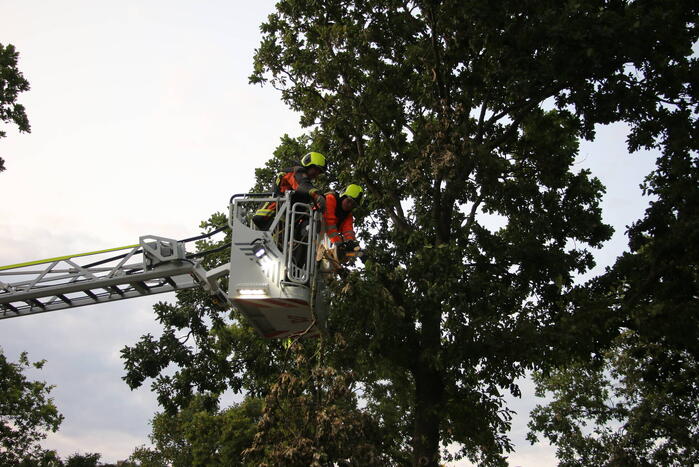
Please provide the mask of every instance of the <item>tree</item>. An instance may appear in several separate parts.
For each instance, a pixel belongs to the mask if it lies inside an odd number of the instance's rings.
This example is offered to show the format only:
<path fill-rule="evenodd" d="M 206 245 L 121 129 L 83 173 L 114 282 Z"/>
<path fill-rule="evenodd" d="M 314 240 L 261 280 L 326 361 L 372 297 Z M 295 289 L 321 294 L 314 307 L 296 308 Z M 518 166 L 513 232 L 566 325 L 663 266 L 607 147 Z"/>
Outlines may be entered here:
<path fill-rule="evenodd" d="M 242 465 L 242 452 L 251 445 L 262 410 L 262 405 L 260 399 L 248 398 L 241 403 L 220 411 L 210 411 L 209 404 L 205 397 L 201 396 L 193 399 L 189 406 L 173 415 L 164 412 L 155 415 L 151 423 L 153 428 L 150 437 L 153 448 L 142 446 L 136 449 L 129 460 L 145 467 L 166 466 L 219 466 Z"/>
<path fill-rule="evenodd" d="M 622 311 L 623 320 L 620 326 L 635 331 L 641 342 L 651 345 L 660 344 L 671 352 L 688 352 L 694 360 L 699 359 L 699 343 L 696 338 L 699 333 L 699 192 L 699 146 L 697 116 L 693 116 L 690 127 L 668 128 L 663 154 L 658 160 L 656 169 L 647 178 L 643 185 L 644 192 L 654 197 L 644 216 L 629 229 L 629 251 L 618 258 L 614 266 L 601 277 L 595 289 L 611 302 L 611 308 Z"/>
<path fill-rule="evenodd" d="M 24 106 L 16 102 L 19 93 L 30 90 L 29 84 L 17 67 L 17 62 L 19 54 L 12 44 L 4 45 L 0 42 L 0 120 L 5 123 L 11 122 L 18 126 L 19 132 L 30 132 L 30 127 Z M 5 171 L 4 161 L 0 156 L 0 172 Z M 6 137 L 6 132 L 0 129 L 0 138 Z"/>
<path fill-rule="evenodd" d="M 30 363 L 26 353 L 22 353 L 17 363 L 10 363 L 0 349 L 0 465 L 14 465 L 23 462 L 31 462 L 46 457 L 46 452 L 40 447 L 39 442 L 46 438 L 46 431 L 56 432 L 63 419 L 49 395 L 54 386 L 48 386 L 45 382 L 31 381 L 23 374 L 30 367 L 41 369 L 46 361 Z"/>
<path fill-rule="evenodd" d="M 542 434 L 558 447 L 557 456 L 561 464 L 567 466 L 648 466 L 653 465 L 674 466 L 693 465 L 699 462 L 699 388 L 696 383 L 699 373 L 699 362 L 686 352 L 673 351 L 658 343 L 651 345 L 644 343 L 633 331 L 627 331 L 616 339 L 613 347 L 604 354 L 603 360 L 592 363 L 586 361 L 578 362 L 545 375 L 539 374 L 536 379 L 539 397 L 549 392 L 554 399 L 544 406 L 538 406 L 532 413 L 530 441 L 537 441 L 537 432 Z"/>
<path fill-rule="evenodd" d="M 30 457 L 26 457 L 17 465 L 20 467 L 34 467 L 38 466 L 45 467 L 62 467 L 65 465 L 61 460 L 56 451 L 50 450 L 43 450 L 36 456 Z"/>
<path fill-rule="evenodd" d="M 99 459 L 101 458 L 101 454 L 97 453 L 88 453 L 82 454 L 78 453 L 74 453 L 67 458 L 65 462 L 65 467 L 97 467 L 104 464 L 99 463 Z"/>
<path fill-rule="evenodd" d="M 643 190 L 654 197 L 644 216 L 629 229 L 629 251 L 620 256 L 613 267 L 590 284 L 588 301 L 581 308 L 610 309 L 608 324 L 624 332 L 597 358 L 578 360 L 571 366 L 538 376 L 538 391 L 542 395 L 547 391 L 553 393 L 553 401 L 536 409 L 531 426 L 533 440 L 539 432 L 558 447 L 559 457 L 564 465 L 689 465 L 699 463 L 699 412 L 699 389 L 696 383 L 699 372 L 699 347 L 696 337 L 699 333 L 699 170 L 699 160 L 695 117 L 688 128 L 683 124 L 668 125 L 659 146 L 663 151 L 656 168 L 646 179 Z M 594 426 L 591 432 L 583 427 Z"/>
<path fill-rule="evenodd" d="M 358 179 L 368 187 L 378 216 L 367 224 L 374 236 L 367 240 L 375 257 L 337 306 L 347 314 L 362 309 L 361 324 L 346 322 L 346 336 L 351 336 L 376 367 L 382 363 L 393 387 L 409 387 L 397 401 L 412 415 L 414 463 L 437 464 L 439 441 L 463 443 L 462 454 L 494 460 L 509 447 L 502 435 L 508 425 L 508 410 L 502 407 L 501 389 L 508 389 L 525 368 L 551 365 L 573 351 L 591 351 L 599 342 L 583 339 L 576 348 L 568 337 L 559 337 L 578 291 L 572 287 L 572 273 L 590 267 L 593 261 L 583 245 L 598 246 L 610 233 L 600 221 L 597 203 L 603 187 L 584 172 L 572 172 L 578 138 L 593 138 L 595 124 L 624 120 L 632 124 L 631 149 L 654 143 L 668 123 L 685 134 L 692 129 L 691 47 L 698 37 L 691 21 L 697 7 L 685 1 L 669 7 L 643 2 L 521 3 L 367 1 L 349 6 L 341 2 L 282 1 L 262 27 L 263 41 L 257 52 L 252 82 L 270 82 L 308 126 L 318 125 L 338 157 L 337 177 Z M 494 232 L 479 219 L 479 212 L 499 214 L 507 225 Z"/>
<path fill-rule="evenodd" d="M 315 129 L 314 143 L 333 160 L 332 177 L 341 184 L 352 182 L 366 186 L 369 194 L 361 227 L 370 259 L 334 291 L 329 325 L 331 333 L 343 335 L 350 351 L 328 344 L 325 364 L 341 372 L 353 371 L 370 413 L 397 447 L 410 448 L 413 465 L 438 465 L 441 445 L 461 443 L 460 457 L 500 465 L 511 447 L 506 435 L 511 415 L 502 392 L 520 393 L 514 382 L 528 369 L 554 367 L 574 355 L 589 355 L 612 341 L 619 332 L 605 330 L 606 308 L 590 313 L 580 311 L 588 290 L 574 286 L 574 275 L 594 265 L 589 248 L 601 245 L 612 232 L 601 220 L 599 202 L 604 189 L 597 179 L 573 166 L 580 138 L 594 138 L 594 124 L 624 121 L 631 123 L 630 149 L 657 143 L 669 127 L 691 133 L 695 61 L 689 59 L 697 33 L 689 19 L 697 16 L 695 2 L 581 2 L 371 1 L 357 2 L 282 0 L 262 28 L 263 40 L 256 54 L 252 82 L 273 84 L 288 105 L 302 114 L 302 124 Z M 232 322 L 206 307 L 206 298 L 179 294 L 179 304 L 157 310 L 167 334 L 157 341 L 148 336 L 125 353 L 130 384 L 138 385 L 151 376 L 164 404 L 178 405 L 191 397 L 193 387 L 219 393 L 222 386 L 265 394 L 281 372 L 285 353 L 278 343 L 260 343 L 234 312 Z M 194 336 L 196 348 L 184 346 L 175 336 L 175 330 Z M 174 378 L 160 374 L 170 362 L 181 367 Z M 486 215 L 500 219 L 502 227 L 493 226 Z"/>

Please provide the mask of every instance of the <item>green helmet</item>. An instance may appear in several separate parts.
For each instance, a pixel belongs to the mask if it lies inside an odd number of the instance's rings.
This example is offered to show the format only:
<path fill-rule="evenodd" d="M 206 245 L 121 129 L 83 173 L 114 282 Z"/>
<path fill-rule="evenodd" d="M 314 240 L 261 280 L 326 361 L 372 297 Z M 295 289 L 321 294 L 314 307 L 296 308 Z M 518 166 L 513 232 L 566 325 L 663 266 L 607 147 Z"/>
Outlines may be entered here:
<path fill-rule="evenodd" d="M 354 184 L 349 184 L 345 189 L 340 196 L 343 197 L 347 196 L 355 200 L 358 205 L 360 203 L 363 195 L 363 190 L 361 186 Z"/>
<path fill-rule="evenodd" d="M 305 167 L 317 167 L 321 172 L 325 171 L 326 162 L 325 160 L 325 156 L 320 153 L 316 152 L 309 152 L 303 156 L 301 160 L 301 164 Z"/>

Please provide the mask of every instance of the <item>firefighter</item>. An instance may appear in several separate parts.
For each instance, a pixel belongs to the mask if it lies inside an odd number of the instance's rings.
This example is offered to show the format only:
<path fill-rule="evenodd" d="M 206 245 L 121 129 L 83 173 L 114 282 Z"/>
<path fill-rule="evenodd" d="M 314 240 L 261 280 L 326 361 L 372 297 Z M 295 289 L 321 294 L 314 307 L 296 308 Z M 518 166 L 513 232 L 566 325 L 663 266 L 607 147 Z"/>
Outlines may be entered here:
<path fill-rule="evenodd" d="M 309 152 L 301 158 L 300 165 L 287 168 L 277 174 L 274 185 L 274 195 L 278 196 L 289 190 L 295 190 L 292 199 L 292 204 L 297 202 L 314 203 L 323 213 L 326 203 L 324 196 L 313 186 L 312 181 L 325 170 L 326 163 L 323 154 L 316 152 Z M 271 202 L 258 209 L 252 219 L 256 226 L 261 230 L 267 230 L 273 221 L 276 211 L 276 202 Z"/>
<path fill-rule="evenodd" d="M 330 240 L 331 244 L 346 252 L 353 251 L 358 245 L 354 231 L 352 210 L 360 204 L 363 194 L 363 189 L 358 185 L 350 183 L 340 195 L 334 192 L 330 192 L 325 195 L 326 207 L 324 214 L 324 218 L 326 226 L 326 233 Z"/>

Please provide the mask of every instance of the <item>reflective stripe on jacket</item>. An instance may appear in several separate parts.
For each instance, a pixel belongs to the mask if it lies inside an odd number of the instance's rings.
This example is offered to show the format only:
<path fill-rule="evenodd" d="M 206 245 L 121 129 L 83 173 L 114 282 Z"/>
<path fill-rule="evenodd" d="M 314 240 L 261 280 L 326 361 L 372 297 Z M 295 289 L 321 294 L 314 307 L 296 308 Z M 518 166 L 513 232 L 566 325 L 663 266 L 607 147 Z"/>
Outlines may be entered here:
<path fill-rule="evenodd" d="M 344 211 L 341 205 L 340 196 L 336 193 L 330 193 L 325 194 L 326 206 L 324 217 L 326 228 L 326 233 L 332 244 L 349 240 L 355 240 L 355 233 L 353 227 L 353 216 L 351 212 Z"/>

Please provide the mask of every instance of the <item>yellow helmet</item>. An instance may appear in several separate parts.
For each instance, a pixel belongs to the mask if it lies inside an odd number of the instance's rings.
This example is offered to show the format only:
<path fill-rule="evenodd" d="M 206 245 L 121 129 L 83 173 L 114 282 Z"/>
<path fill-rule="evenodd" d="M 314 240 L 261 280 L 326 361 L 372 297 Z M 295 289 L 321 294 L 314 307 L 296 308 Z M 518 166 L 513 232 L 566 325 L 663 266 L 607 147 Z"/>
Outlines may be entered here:
<path fill-rule="evenodd" d="M 349 184 L 345 189 L 340 196 L 342 197 L 346 196 L 351 198 L 355 200 L 358 205 L 361 201 L 363 194 L 363 190 L 361 186 L 354 184 Z"/>
<path fill-rule="evenodd" d="M 316 167 L 324 173 L 326 164 L 325 157 L 323 154 L 316 152 L 309 152 L 303 156 L 301 160 L 301 164 L 305 167 Z"/>

